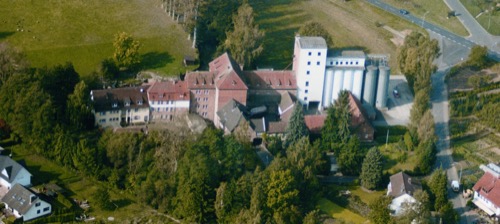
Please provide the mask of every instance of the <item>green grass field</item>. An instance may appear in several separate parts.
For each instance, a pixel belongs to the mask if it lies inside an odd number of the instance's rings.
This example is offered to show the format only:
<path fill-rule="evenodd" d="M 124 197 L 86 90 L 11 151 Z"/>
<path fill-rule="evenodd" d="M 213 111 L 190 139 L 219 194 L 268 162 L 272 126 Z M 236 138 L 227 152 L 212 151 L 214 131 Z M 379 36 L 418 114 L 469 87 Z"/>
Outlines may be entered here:
<path fill-rule="evenodd" d="M 484 28 L 492 35 L 500 35 L 500 14 L 498 11 L 498 5 L 496 11 L 493 5 L 498 4 L 498 0 L 495 4 L 495 1 L 477 0 L 459 0 L 463 4 L 473 17 L 477 17 L 476 19 L 481 25 Z"/>
<path fill-rule="evenodd" d="M 363 223 L 367 220 L 366 219 L 355 213 L 334 203 L 327 199 L 323 198 L 319 200 L 317 205 L 320 210 L 326 213 L 331 216 L 335 219 L 338 219 L 348 223 L 352 223 L 359 224 Z"/>
<path fill-rule="evenodd" d="M 385 0 L 383 1 L 399 8 L 408 10 L 412 14 L 417 17 L 422 18 L 425 14 L 425 19 L 426 21 L 440 26 L 452 32 L 462 36 L 469 36 L 468 32 L 465 28 L 456 17 L 447 18 L 448 13 L 450 10 L 443 0 L 403 0 L 405 1 L 397 0 Z"/>
<path fill-rule="evenodd" d="M 145 69 L 155 71 L 164 75 L 175 75 L 186 71 L 182 64 L 183 55 L 195 56 L 195 51 L 187 39 L 187 35 L 180 26 L 174 23 L 160 7 L 160 0 L 133 0 L 125 2 L 115 1 L 85 0 L 75 0 L 59 1 L 55 0 L 37 1 L 22 0 L 16 1 L 0 1 L 0 41 L 6 41 L 23 50 L 34 67 L 50 66 L 68 61 L 73 63 L 77 71 L 82 75 L 86 75 L 95 70 L 99 62 L 113 54 L 112 42 L 116 34 L 123 31 L 128 33 L 141 42 L 142 46 L 140 50 L 144 60 L 141 66 Z"/>

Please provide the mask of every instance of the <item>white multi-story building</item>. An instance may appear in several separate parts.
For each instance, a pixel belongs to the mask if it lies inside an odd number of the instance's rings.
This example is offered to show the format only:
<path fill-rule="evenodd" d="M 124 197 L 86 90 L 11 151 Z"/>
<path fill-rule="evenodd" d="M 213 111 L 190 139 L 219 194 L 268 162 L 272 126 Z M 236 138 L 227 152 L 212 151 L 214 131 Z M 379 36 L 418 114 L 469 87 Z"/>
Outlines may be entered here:
<path fill-rule="evenodd" d="M 479 208 L 485 212 L 490 216 L 496 217 L 497 219 L 500 218 L 500 166 L 492 163 L 485 165 L 481 165 L 480 168 L 485 172 L 484 174 L 473 187 L 474 193 L 474 198 L 472 202 Z"/>
<path fill-rule="evenodd" d="M 174 80 L 173 81 L 157 82 L 153 84 L 147 91 L 149 104 L 151 111 L 151 121 L 171 121 L 180 116 L 188 113 L 190 105 L 190 94 L 187 88 L 187 83 L 182 81 Z"/>
<path fill-rule="evenodd" d="M 296 74 L 297 84 L 297 97 L 300 103 L 309 107 L 318 107 L 322 105 L 323 97 L 323 86 L 325 74 L 327 51 L 328 50 L 326 42 L 323 37 L 303 37 L 297 36 L 295 39 L 295 43 L 293 63 L 293 70 Z"/>
<path fill-rule="evenodd" d="M 372 106 L 375 106 L 375 97 L 377 94 L 377 107 L 386 107 L 387 90 L 390 72 L 389 68 L 385 66 L 385 59 L 370 60 L 363 51 L 345 51 L 328 53 L 328 48 L 325 41 L 322 37 L 305 37 L 297 36 L 295 39 L 293 66 L 297 81 L 297 94 L 299 102 L 311 109 L 322 109 L 331 105 L 338 97 L 339 92 L 343 90 L 348 90 L 359 100 Z M 365 66 L 370 64 L 372 68 L 365 78 Z M 378 70 L 380 70 L 380 76 Z"/>

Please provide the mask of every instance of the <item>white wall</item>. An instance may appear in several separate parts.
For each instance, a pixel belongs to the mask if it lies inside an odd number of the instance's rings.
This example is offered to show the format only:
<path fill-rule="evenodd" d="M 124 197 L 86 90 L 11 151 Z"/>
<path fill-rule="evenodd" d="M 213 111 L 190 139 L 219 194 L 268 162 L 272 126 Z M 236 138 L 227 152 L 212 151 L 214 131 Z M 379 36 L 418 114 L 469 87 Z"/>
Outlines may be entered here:
<path fill-rule="evenodd" d="M 402 207 L 403 203 L 407 202 L 410 203 L 415 203 L 416 201 L 413 197 L 408 194 L 405 194 L 393 199 L 392 202 L 389 207 L 391 208 L 389 209 L 395 211 L 395 216 L 400 215 L 403 211 L 401 207 Z"/>
<path fill-rule="evenodd" d="M 294 50 L 299 54 L 295 59 L 300 59 L 294 64 L 297 80 L 297 92 L 298 100 L 303 104 L 307 104 L 312 101 L 316 101 L 320 103 L 320 107 L 322 105 L 323 95 L 323 89 L 325 72 L 327 48 L 319 49 L 302 49 L 298 43 L 299 39 L 296 39 L 295 47 L 299 47 L 299 49 Z"/>
<path fill-rule="evenodd" d="M 15 179 L 13 180 L 12 184 L 18 183 L 26 187 L 31 186 L 31 175 L 26 169 L 22 168 L 18 173 Z"/>
<path fill-rule="evenodd" d="M 51 212 L 51 205 L 48 203 L 44 201 L 40 200 L 35 200 L 35 203 L 40 202 L 40 206 L 33 205 L 23 216 L 23 220 L 25 221 L 37 218 L 38 217 L 52 213 Z M 48 210 L 47 211 L 43 211 L 44 208 L 48 208 Z M 39 210 L 39 214 L 38 212 Z"/>

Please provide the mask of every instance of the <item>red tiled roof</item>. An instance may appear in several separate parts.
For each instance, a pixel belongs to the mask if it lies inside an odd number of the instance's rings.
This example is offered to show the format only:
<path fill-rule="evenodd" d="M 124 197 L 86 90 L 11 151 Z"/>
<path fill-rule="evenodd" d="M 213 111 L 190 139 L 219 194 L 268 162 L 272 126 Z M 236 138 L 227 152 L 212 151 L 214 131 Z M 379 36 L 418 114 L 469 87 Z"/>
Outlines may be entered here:
<path fill-rule="evenodd" d="M 165 82 L 157 82 L 152 85 L 148 90 L 148 100 L 152 101 L 159 100 L 170 100 L 174 101 L 179 100 L 189 100 L 189 92 L 187 88 L 187 83 L 183 81 L 167 81 Z"/>
<path fill-rule="evenodd" d="M 495 176 L 488 172 L 486 172 L 473 187 L 473 190 L 477 192 L 483 197 L 487 199 L 494 204 L 495 204 L 496 207 L 500 207 L 500 178 L 496 178 Z"/>
<path fill-rule="evenodd" d="M 365 111 L 360 102 L 355 96 L 353 96 L 351 92 L 348 92 L 349 100 L 349 104 L 351 116 L 351 123 L 350 125 L 354 130 L 362 142 L 363 141 L 372 141 L 374 134 L 375 130 L 369 121 Z"/>
<path fill-rule="evenodd" d="M 320 133 L 326 119 L 326 115 L 307 115 L 305 116 L 304 116 L 306 127 L 313 133 Z"/>
<path fill-rule="evenodd" d="M 269 122 L 268 133 L 273 134 L 278 134 L 283 133 L 287 130 L 286 129 L 288 122 L 286 121 L 278 121 L 274 122 Z"/>
<path fill-rule="evenodd" d="M 206 71 L 201 71 L 203 72 L 190 72 L 186 74 L 185 80 L 188 89 L 215 89 L 215 73 Z"/>
<path fill-rule="evenodd" d="M 243 73 L 247 79 L 249 87 L 252 89 L 277 89 L 296 90 L 297 86 L 295 76 L 293 71 L 244 71 Z"/>
<path fill-rule="evenodd" d="M 215 59 L 209 63 L 209 70 L 210 72 L 214 72 L 218 74 L 223 73 L 228 70 L 234 70 L 237 72 L 242 72 L 238 64 L 231 58 L 227 52 L 226 52 Z"/>
<path fill-rule="evenodd" d="M 226 72 L 225 73 L 218 76 L 216 81 L 216 85 L 218 89 L 231 90 L 247 90 L 248 88 L 244 82 L 238 74 L 233 70 Z"/>

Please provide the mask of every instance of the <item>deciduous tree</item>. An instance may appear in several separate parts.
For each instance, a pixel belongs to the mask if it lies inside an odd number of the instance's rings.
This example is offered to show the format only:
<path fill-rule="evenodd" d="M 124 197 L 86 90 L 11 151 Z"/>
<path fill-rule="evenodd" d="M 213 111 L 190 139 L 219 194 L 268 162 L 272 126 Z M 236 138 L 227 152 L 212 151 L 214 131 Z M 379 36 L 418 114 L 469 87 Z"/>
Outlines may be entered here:
<path fill-rule="evenodd" d="M 23 73 L 29 68 L 29 64 L 25 56 L 22 52 L 17 49 L 12 47 L 6 42 L 0 42 L 0 87 L 6 82 L 9 77 L 16 73 Z"/>
<path fill-rule="evenodd" d="M 129 69 L 137 65 L 141 62 L 139 51 L 140 45 L 139 41 L 133 39 L 133 37 L 123 31 L 115 36 L 113 45 L 115 49 L 113 56 L 113 58 L 117 66 L 121 68 Z"/>
<path fill-rule="evenodd" d="M 393 222 L 393 221 L 390 214 L 389 206 L 391 202 L 391 198 L 384 195 L 381 195 L 374 201 L 369 205 L 370 211 L 368 217 L 371 223 L 376 224 L 388 224 Z"/>
<path fill-rule="evenodd" d="M 482 46 L 476 45 L 471 48 L 471 51 L 467 60 L 464 64 L 475 67 L 479 69 L 481 69 L 485 67 L 489 62 L 488 55 L 488 50 L 486 46 Z"/>
<path fill-rule="evenodd" d="M 264 32 L 259 29 L 258 25 L 254 25 L 254 16 L 252 7 L 248 3 L 244 3 L 243 5 L 239 7 L 237 14 L 233 18 L 233 30 L 228 32 L 226 41 L 224 43 L 224 47 L 230 52 L 232 56 L 241 67 L 251 64 L 255 58 L 259 56 L 263 49 L 262 43 L 264 35 Z"/>

